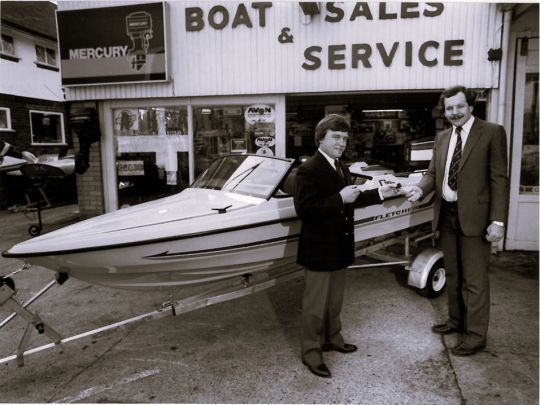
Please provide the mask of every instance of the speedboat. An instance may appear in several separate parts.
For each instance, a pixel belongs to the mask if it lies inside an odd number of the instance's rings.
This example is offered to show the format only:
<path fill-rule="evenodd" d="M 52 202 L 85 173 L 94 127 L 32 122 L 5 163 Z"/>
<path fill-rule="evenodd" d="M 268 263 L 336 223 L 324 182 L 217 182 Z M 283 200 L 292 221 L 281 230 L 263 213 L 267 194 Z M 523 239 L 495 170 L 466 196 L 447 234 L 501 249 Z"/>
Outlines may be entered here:
<path fill-rule="evenodd" d="M 9 156 L 2 156 L 4 157 L 0 157 L 0 172 L 9 172 L 16 171 L 23 165 L 27 164 L 27 161 L 23 159 L 16 158 Z"/>
<path fill-rule="evenodd" d="M 296 163 L 293 159 L 246 154 L 225 156 L 213 161 L 191 186 L 175 195 L 108 213 L 68 226 L 17 244 L 2 253 L 5 258 L 16 258 L 94 284 L 125 289 L 153 289 L 207 283 L 260 272 L 273 272 L 296 267 L 296 252 L 301 225 L 294 208 L 292 193 Z M 413 205 L 403 196 L 355 210 L 355 239 L 357 243 L 432 221 L 433 215 L 433 200 L 429 194 L 418 204 Z M 356 185 L 364 189 L 377 187 L 386 182 L 404 185 L 418 182 L 419 172 L 404 177 L 376 170 L 372 176 L 364 165 L 357 170 L 351 166 Z"/>
<path fill-rule="evenodd" d="M 62 172 L 64 176 L 69 176 L 74 174 L 75 164 L 75 155 L 68 155 L 61 157 L 57 154 L 43 154 L 38 156 L 34 162 L 30 163 L 23 160 L 19 166 L 11 170 L 7 175 L 14 176 L 22 176 L 22 170 L 15 170 L 20 168 L 23 164 L 36 164 L 52 166 L 59 168 Z"/>

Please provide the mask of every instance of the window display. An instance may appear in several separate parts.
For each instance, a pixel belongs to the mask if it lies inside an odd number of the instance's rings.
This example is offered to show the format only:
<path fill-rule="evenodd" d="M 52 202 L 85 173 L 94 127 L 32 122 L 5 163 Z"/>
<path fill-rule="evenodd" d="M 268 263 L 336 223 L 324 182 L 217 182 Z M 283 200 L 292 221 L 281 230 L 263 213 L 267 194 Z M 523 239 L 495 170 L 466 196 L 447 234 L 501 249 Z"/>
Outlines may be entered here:
<path fill-rule="evenodd" d="M 194 120 L 194 142 L 195 172 L 196 176 L 204 171 L 215 158 L 230 154 L 238 154 L 251 153 L 275 156 L 275 109 L 273 105 L 261 104 L 251 104 L 240 106 L 213 106 L 195 107 L 193 112 Z"/>
<path fill-rule="evenodd" d="M 186 107 L 141 107 L 139 108 L 125 108 L 113 110 L 114 138 L 118 184 L 118 199 L 119 207 L 141 203 L 176 193 L 189 185 L 188 157 L 189 145 L 188 138 L 187 111 Z"/>

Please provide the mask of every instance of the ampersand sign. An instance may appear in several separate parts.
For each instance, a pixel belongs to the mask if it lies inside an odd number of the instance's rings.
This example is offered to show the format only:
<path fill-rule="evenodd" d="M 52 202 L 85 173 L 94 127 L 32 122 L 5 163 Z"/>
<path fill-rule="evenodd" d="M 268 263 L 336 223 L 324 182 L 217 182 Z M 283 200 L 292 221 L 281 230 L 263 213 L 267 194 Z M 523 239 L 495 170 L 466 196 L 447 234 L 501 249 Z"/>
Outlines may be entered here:
<path fill-rule="evenodd" d="M 289 34 L 290 28 L 288 27 L 284 27 L 283 29 L 282 27 L 281 33 L 278 37 L 278 41 L 283 44 L 286 43 L 293 43 L 293 36 Z"/>

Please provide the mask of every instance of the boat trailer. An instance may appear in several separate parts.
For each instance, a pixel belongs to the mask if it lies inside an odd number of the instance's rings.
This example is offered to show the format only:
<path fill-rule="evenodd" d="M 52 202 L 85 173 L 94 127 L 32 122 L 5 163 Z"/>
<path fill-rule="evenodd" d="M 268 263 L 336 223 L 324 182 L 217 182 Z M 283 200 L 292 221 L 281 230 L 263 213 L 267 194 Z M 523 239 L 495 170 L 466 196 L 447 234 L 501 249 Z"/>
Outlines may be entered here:
<path fill-rule="evenodd" d="M 16 354 L 0 359 L 0 364 L 16 360 L 19 367 L 24 366 L 24 356 L 55 348 L 61 350 L 61 345 L 113 329 L 120 328 L 140 321 L 160 318 L 171 315 L 175 316 L 201 308 L 249 295 L 302 277 L 305 272 L 293 262 L 273 271 L 271 275 L 267 273 L 245 274 L 239 277 L 212 284 L 208 289 L 184 299 L 164 302 L 161 307 L 153 311 L 136 316 L 69 337 L 64 338 L 35 313 L 26 308 L 55 285 L 62 285 L 70 277 L 65 273 L 56 273 L 55 278 L 23 304 L 13 297 L 17 294 L 15 283 L 11 277 L 21 271 L 27 270 L 31 267 L 26 264 L 20 269 L 6 276 L 0 277 L 0 306 L 5 306 L 14 312 L 0 323 L 0 329 L 18 315 L 25 319 L 27 324 L 17 348 Z M 409 230 L 376 238 L 358 246 L 355 252 L 357 257 L 364 256 L 378 260 L 378 263 L 351 265 L 348 269 L 352 270 L 356 269 L 398 265 L 402 266 L 409 271 L 408 284 L 416 289 L 421 295 L 432 298 L 440 295 L 445 287 L 445 273 L 441 251 L 432 247 L 423 250 L 413 258 L 410 247 L 417 248 L 419 242 L 431 238 L 433 242 L 436 235 L 423 232 L 421 227 L 414 231 Z M 49 338 L 51 343 L 29 349 L 27 348 L 33 329 Z M 397 244 L 403 246 L 403 254 L 389 253 L 386 248 Z"/>

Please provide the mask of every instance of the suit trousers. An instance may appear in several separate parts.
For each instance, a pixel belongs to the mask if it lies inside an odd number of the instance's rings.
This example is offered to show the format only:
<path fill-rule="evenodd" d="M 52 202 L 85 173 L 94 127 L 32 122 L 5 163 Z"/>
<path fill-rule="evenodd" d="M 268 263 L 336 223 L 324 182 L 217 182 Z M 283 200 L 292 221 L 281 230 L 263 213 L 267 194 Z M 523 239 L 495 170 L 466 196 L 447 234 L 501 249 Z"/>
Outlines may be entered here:
<path fill-rule="evenodd" d="M 345 270 L 327 271 L 313 271 L 305 269 L 305 279 L 306 285 L 303 297 L 302 308 L 303 335 L 302 340 L 302 362 L 312 366 L 317 366 L 323 362 L 321 344 L 329 343 L 342 348 L 344 341 L 340 331 L 342 327 L 340 317 L 343 301 L 345 282 Z"/>
<path fill-rule="evenodd" d="M 486 344 L 490 307 L 490 297 L 488 271 L 490 252 L 490 244 L 484 240 L 482 236 L 465 236 L 462 231 L 459 222 L 457 203 L 447 203 L 443 201 L 441 208 L 439 227 L 447 280 L 448 308 L 449 316 L 448 325 L 463 329 L 463 344 L 474 347 Z"/>

